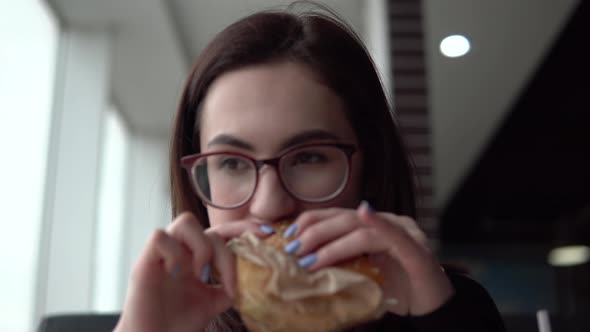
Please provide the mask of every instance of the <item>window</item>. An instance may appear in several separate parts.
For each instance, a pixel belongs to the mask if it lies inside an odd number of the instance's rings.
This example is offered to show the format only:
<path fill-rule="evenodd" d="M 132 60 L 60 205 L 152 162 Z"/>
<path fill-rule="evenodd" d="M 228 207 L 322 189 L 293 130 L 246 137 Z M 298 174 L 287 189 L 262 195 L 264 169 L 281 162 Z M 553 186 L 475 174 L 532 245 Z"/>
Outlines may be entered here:
<path fill-rule="evenodd" d="M 122 273 L 123 234 L 125 222 L 125 200 L 127 157 L 129 153 L 129 141 L 128 132 L 123 119 L 117 110 L 111 107 L 104 115 L 100 172 L 96 235 L 95 270 L 96 271 L 93 300 L 93 309 L 100 312 L 111 312 L 121 310 L 123 300 L 121 291 L 123 286 L 120 282 Z"/>
<path fill-rule="evenodd" d="M 46 171 L 56 57 L 58 40 L 58 24 L 44 1 L 40 0 L 0 1 L 0 169 L 0 221 L 3 237 L 0 243 L 0 259 L 3 271 L 0 276 L 0 311 L 3 317 L 0 321 L 0 331 L 28 331 L 34 329 L 33 315 L 35 303 L 36 276 Z"/>

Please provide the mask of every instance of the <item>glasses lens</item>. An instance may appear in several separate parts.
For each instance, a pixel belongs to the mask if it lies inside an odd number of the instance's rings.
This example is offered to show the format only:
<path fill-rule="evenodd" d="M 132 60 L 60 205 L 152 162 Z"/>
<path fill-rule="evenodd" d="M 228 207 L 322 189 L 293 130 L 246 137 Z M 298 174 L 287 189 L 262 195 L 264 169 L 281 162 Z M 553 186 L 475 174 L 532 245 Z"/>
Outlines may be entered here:
<path fill-rule="evenodd" d="M 321 201 L 331 199 L 340 193 L 345 187 L 349 171 L 348 157 L 342 150 L 336 147 L 328 146 L 313 146 L 295 150 L 284 156 L 281 162 L 281 171 L 284 183 L 292 194 L 303 200 L 310 201 Z"/>
<path fill-rule="evenodd" d="M 216 206 L 227 208 L 239 205 L 249 199 L 254 190 L 256 181 L 256 169 L 255 165 L 251 160 L 241 157 L 229 154 L 215 154 L 198 159 L 193 168 L 193 176 L 198 192 L 203 199 Z"/>

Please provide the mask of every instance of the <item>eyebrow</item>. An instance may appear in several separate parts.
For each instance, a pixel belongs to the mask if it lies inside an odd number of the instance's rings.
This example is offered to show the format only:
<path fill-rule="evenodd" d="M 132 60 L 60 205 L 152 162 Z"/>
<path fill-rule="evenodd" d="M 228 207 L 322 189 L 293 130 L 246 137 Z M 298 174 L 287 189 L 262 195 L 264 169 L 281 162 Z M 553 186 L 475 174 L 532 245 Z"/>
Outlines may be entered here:
<path fill-rule="evenodd" d="M 212 147 L 210 146 L 219 145 L 228 145 L 243 149 L 250 150 L 248 151 L 253 151 L 254 149 L 252 145 L 238 138 L 231 135 L 225 134 L 222 134 L 215 136 L 212 140 L 208 142 L 207 146 Z"/>
<path fill-rule="evenodd" d="M 308 130 L 300 133 L 288 139 L 280 145 L 280 151 L 288 148 L 294 146 L 315 141 L 324 140 L 340 140 L 341 138 L 337 135 L 333 133 L 324 130 L 319 129 L 315 129 L 311 130 Z"/>
<path fill-rule="evenodd" d="M 342 140 L 339 136 L 333 133 L 319 129 L 315 129 L 302 132 L 288 139 L 281 144 L 279 151 L 284 150 L 290 147 L 315 141 L 324 140 Z M 214 137 L 207 145 L 210 147 L 216 145 L 228 145 L 251 151 L 255 150 L 253 146 L 249 143 L 234 136 L 227 134 L 221 134 Z"/>

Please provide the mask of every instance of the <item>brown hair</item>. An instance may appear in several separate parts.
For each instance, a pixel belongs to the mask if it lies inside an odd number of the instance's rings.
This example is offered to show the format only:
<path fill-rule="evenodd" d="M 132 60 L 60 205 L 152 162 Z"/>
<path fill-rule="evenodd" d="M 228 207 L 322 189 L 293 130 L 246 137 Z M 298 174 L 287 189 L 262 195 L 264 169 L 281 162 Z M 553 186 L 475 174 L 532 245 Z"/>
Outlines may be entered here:
<path fill-rule="evenodd" d="M 188 78 L 179 106 L 175 121 L 171 144 L 170 161 L 172 215 L 175 216 L 184 211 L 191 211 L 207 228 L 209 224 L 206 209 L 192 189 L 188 176 L 179 163 L 181 157 L 199 152 L 199 110 L 208 88 L 215 79 L 226 72 L 247 66 L 279 61 L 291 61 L 307 65 L 325 85 L 332 89 L 345 103 L 347 116 L 354 129 L 364 156 L 362 197 L 368 200 L 375 209 L 415 217 L 415 194 L 413 170 L 395 123 L 390 107 L 373 62 L 358 36 L 332 12 L 322 7 L 322 12 L 293 13 L 289 11 L 266 11 L 248 16 L 232 24 L 217 35 L 199 56 Z M 223 318 L 211 326 L 212 331 L 238 327 Z M 223 326 L 216 324 L 224 322 L 228 323 Z"/>

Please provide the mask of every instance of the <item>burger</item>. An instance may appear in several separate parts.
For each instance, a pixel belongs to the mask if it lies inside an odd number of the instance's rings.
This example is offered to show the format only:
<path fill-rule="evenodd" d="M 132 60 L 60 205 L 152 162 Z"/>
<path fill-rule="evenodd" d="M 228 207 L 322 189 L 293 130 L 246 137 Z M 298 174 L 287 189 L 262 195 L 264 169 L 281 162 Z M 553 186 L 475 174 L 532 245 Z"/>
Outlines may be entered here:
<path fill-rule="evenodd" d="M 255 332 L 283 332 L 316 331 L 323 332 L 340 331 L 365 322 L 379 318 L 383 312 L 382 308 L 383 296 L 381 288 L 383 276 L 380 270 L 369 261 L 368 257 L 361 256 L 334 266 L 324 268 L 314 272 L 309 272 L 298 265 L 297 258 L 284 252 L 284 246 L 293 239 L 284 237 L 283 233 L 292 222 L 282 221 L 273 225 L 275 233 L 263 240 L 250 233 L 246 233 L 228 243 L 237 256 L 237 297 L 234 305 L 248 329 Z"/>

